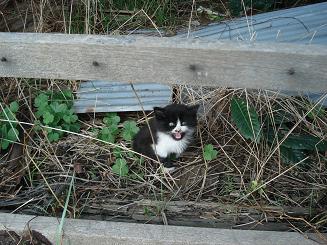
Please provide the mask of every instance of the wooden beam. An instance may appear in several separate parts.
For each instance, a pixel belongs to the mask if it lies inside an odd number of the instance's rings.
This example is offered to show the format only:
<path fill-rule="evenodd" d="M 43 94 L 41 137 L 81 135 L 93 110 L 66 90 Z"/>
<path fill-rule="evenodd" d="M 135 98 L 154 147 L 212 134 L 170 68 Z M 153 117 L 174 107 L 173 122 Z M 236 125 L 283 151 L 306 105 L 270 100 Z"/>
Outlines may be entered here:
<path fill-rule="evenodd" d="M 25 33 L 0 33 L 0 77 L 50 78 L 54 79 L 87 80 L 97 79 L 126 82 L 155 82 L 167 84 L 180 84 L 218 86 L 303 91 L 327 91 L 327 46 L 287 44 L 277 43 L 270 44 L 237 42 L 208 41 L 196 39 L 190 40 L 171 38 L 121 36 L 76 35 Z"/>

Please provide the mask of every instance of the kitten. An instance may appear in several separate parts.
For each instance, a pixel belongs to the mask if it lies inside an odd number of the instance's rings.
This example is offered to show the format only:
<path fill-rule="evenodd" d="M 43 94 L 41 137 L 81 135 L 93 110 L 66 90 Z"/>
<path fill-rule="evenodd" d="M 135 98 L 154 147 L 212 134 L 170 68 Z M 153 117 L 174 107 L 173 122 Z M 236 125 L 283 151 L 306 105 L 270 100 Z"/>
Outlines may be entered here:
<path fill-rule="evenodd" d="M 170 161 L 170 155 L 175 153 L 177 158 L 184 152 L 193 138 L 193 135 L 196 129 L 197 123 L 197 111 L 200 105 L 188 106 L 181 104 L 172 104 L 162 108 L 158 107 L 154 107 L 154 113 L 155 117 L 148 122 L 151 129 L 153 140 L 152 139 L 148 125 L 145 125 L 138 133 L 135 137 L 133 143 L 133 150 L 157 161 L 156 152 L 166 171 L 173 171 L 174 167 Z"/>

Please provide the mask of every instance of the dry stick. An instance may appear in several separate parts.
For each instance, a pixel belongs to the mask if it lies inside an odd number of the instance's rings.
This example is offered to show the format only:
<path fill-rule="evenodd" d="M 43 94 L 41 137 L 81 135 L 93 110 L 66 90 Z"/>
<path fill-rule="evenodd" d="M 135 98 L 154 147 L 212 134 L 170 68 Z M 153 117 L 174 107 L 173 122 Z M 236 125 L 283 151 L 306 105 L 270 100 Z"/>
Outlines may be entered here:
<path fill-rule="evenodd" d="M 253 124 L 252 122 L 250 113 L 249 108 L 250 108 L 249 106 L 249 102 L 247 89 L 245 89 L 246 100 L 247 106 L 247 110 L 248 116 L 250 119 L 251 131 L 252 129 L 253 136 L 255 140 L 254 139 L 255 149 L 258 154 L 259 152 L 259 150 L 257 140 L 260 134 L 257 135 L 255 135 Z M 260 161 L 258 155 L 257 157 L 254 150 L 253 152 L 251 147 L 251 153 L 253 153 L 253 154 L 257 160 L 257 163 L 260 164 Z M 259 172 L 256 177 L 256 181 L 260 180 L 259 179 L 259 175 L 260 177 Z M 260 131 L 258 132 L 260 133 Z"/>
<path fill-rule="evenodd" d="M 69 21 L 68 30 L 68 34 L 71 34 L 71 29 L 72 17 L 73 5 L 73 1 L 75 0 L 72 0 L 70 6 Z M 66 30 L 66 26 L 65 24 L 65 28 Z"/>
<path fill-rule="evenodd" d="M 250 27 L 248 18 L 245 5 L 244 0 L 240 0 L 242 1 L 242 5 L 243 7 L 246 20 L 249 33 L 249 36 L 252 40 L 253 35 L 252 31 Z M 251 24 L 252 26 L 252 23 Z"/>
<path fill-rule="evenodd" d="M 269 111 L 270 117 L 272 120 L 273 124 L 273 128 L 276 133 L 277 131 L 274 117 L 273 115 L 272 106 L 269 99 L 266 97 L 268 96 L 266 91 L 265 97 L 268 104 Z M 279 157 L 278 164 L 278 171 L 280 174 L 281 168 L 281 164 L 280 159 Z M 264 163 L 262 166 L 262 172 L 265 165 Z M 279 93 L 276 93 L 276 98 L 278 94 Z"/>
<path fill-rule="evenodd" d="M 64 208 L 64 207 L 52 189 L 47 181 L 47 180 L 38 166 L 33 159 L 29 154 L 27 150 L 27 154 L 30 159 L 36 168 L 39 172 L 43 179 L 44 179 L 45 183 L 49 189 L 52 194 L 55 198 L 59 205 L 63 208 Z M 41 163 L 43 163 L 42 161 Z"/>
<path fill-rule="evenodd" d="M 197 197 L 196 200 L 197 202 L 201 196 L 202 195 L 205 184 L 206 181 L 208 168 L 208 164 L 207 160 L 203 157 L 205 164 L 205 170 L 203 178 L 202 184 Z M 200 137 L 201 144 L 202 150 L 202 155 L 204 155 L 204 150 L 202 136 L 201 130 L 199 133 Z"/>
<path fill-rule="evenodd" d="M 4 109 L 3 105 L 2 104 L 1 102 L 0 104 L 1 110 L 2 110 L 5 116 L 8 120 L 9 123 L 11 127 L 11 130 L 12 128 L 15 135 L 17 141 L 19 138 L 15 130 L 14 129 L 14 128 L 11 121 L 10 121 L 8 116 Z M 9 110 L 12 115 L 14 114 Z"/>
<path fill-rule="evenodd" d="M 238 202 L 246 198 L 251 195 L 258 190 L 275 180 L 289 171 L 301 163 L 307 160 L 310 157 L 307 157 L 305 158 L 293 165 L 289 168 L 284 171 L 268 181 L 262 184 L 253 190 L 249 193 L 242 197 L 236 200 L 235 202 Z"/>
<path fill-rule="evenodd" d="M 158 33 L 159 33 L 160 37 L 162 37 L 162 35 L 156 25 L 144 10 L 142 8 L 141 12 L 142 11 L 150 21 L 153 26 L 154 26 Z"/>
<path fill-rule="evenodd" d="M 195 2 L 195 0 L 193 0 L 192 5 L 191 14 L 189 19 L 188 28 L 187 38 L 189 38 L 190 33 L 191 23 L 193 15 L 194 8 Z"/>
<path fill-rule="evenodd" d="M 286 218 L 293 220 L 301 221 L 305 223 L 315 231 L 317 235 L 322 239 L 320 240 L 327 241 L 327 238 L 320 232 L 319 231 L 315 226 L 310 223 L 305 219 L 301 217 L 293 217 L 285 213 L 282 215 L 286 216 Z M 280 217 L 280 219 L 283 219 L 283 217 Z M 303 235 L 305 235 L 304 233 Z"/>
<path fill-rule="evenodd" d="M 36 118 L 30 106 L 31 103 L 28 103 L 28 102 L 25 96 L 23 96 L 24 101 L 28 108 L 33 118 L 31 118 L 32 121 L 32 119 L 36 120 Z M 25 128 L 21 127 L 22 129 L 29 139 L 29 140 L 33 142 L 33 144 L 37 145 L 34 140 L 30 135 L 31 134 L 27 133 Z M 55 153 L 54 155 L 53 153 L 53 155 L 55 158 L 57 160 L 58 164 L 62 170 L 63 172 L 64 170 L 64 169 L 62 165 L 61 166 L 60 161 Z M 18 90 L 19 88 L 22 92 L 23 95 L 23 90 L 20 85 L 20 84 L 17 79 L 18 78 L 15 78 L 16 82 L 18 85 Z M 46 141 L 47 139 L 48 143 L 50 143 L 48 139 L 46 137 Z M 43 149 L 40 150 L 43 151 Z M 38 133 L 37 134 L 39 137 Z"/>
<path fill-rule="evenodd" d="M 121 28 L 131 20 L 137 15 L 141 12 L 142 12 L 142 9 L 138 11 L 134 14 L 122 24 L 117 28 L 116 29 L 115 31 L 117 31 Z"/>
<path fill-rule="evenodd" d="M 31 198 L 31 199 L 22 204 L 14 210 L 11 212 L 9 213 L 13 214 L 14 213 L 24 206 L 33 201 L 34 201 L 34 198 Z"/>
<path fill-rule="evenodd" d="M 131 20 L 137 15 L 141 12 L 149 19 L 151 23 L 157 31 L 159 34 L 161 38 L 162 36 L 162 35 L 155 23 L 153 21 L 143 9 L 142 9 L 138 11 L 134 14 L 127 20 L 116 29 L 115 31 L 118 31 L 120 29 Z"/>
<path fill-rule="evenodd" d="M 213 140 L 218 144 L 220 148 L 228 159 L 233 165 L 235 169 L 236 169 L 240 176 L 241 180 L 241 186 L 242 184 L 245 188 L 245 184 L 243 179 L 243 175 L 239 168 L 237 166 L 230 157 L 225 150 L 224 150 L 222 145 L 220 144 L 219 143 L 216 138 L 212 136 Z"/>

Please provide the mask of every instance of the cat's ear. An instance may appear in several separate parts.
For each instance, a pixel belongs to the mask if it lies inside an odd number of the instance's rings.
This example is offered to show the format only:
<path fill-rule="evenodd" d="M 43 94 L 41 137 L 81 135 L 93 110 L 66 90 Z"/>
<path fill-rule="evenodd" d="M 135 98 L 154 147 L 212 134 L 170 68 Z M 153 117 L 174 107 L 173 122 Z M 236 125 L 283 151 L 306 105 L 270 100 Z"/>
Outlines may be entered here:
<path fill-rule="evenodd" d="M 200 105 L 199 104 L 195 104 L 197 105 L 188 106 L 189 110 L 193 112 L 193 113 L 197 113 L 198 110 Z"/>
<path fill-rule="evenodd" d="M 154 112 L 156 119 L 160 119 L 158 120 L 166 118 L 166 116 L 165 109 L 160 107 L 154 107 Z"/>

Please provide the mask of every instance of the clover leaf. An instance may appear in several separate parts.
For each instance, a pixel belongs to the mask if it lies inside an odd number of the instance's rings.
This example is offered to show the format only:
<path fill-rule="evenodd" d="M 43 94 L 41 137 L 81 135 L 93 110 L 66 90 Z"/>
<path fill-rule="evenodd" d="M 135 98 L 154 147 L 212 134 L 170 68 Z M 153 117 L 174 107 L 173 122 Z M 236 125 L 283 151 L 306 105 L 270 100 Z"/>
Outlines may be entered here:
<path fill-rule="evenodd" d="M 216 159 L 217 157 L 218 151 L 214 149 L 214 148 L 212 144 L 209 144 L 205 145 L 204 149 L 203 156 L 206 161 L 210 161 Z"/>
<path fill-rule="evenodd" d="M 124 130 L 123 128 L 122 137 L 127 141 L 131 141 L 136 134 L 137 134 L 139 130 L 139 126 L 138 128 L 137 125 L 135 121 L 125 121 L 123 125 Z"/>
<path fill-rule="evenodd" d="M 129 170 L 127 163 L 125 159 L 119 158 L 120 159 L 116 159 L 115 163 L 112 167 L 112 171 L 120 176 L 126 176 L 128 174 Z"/>

